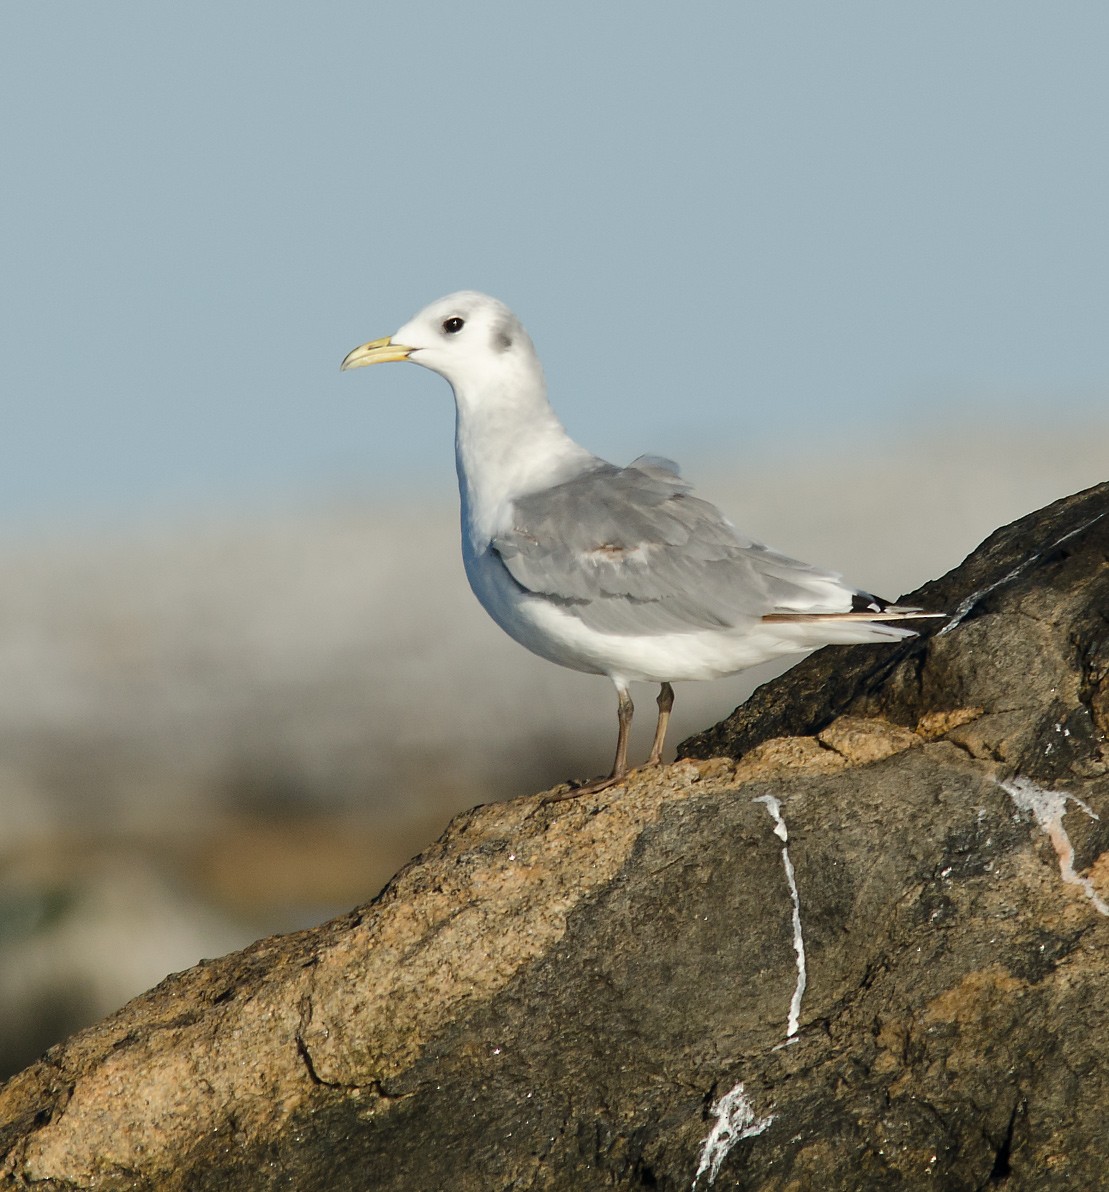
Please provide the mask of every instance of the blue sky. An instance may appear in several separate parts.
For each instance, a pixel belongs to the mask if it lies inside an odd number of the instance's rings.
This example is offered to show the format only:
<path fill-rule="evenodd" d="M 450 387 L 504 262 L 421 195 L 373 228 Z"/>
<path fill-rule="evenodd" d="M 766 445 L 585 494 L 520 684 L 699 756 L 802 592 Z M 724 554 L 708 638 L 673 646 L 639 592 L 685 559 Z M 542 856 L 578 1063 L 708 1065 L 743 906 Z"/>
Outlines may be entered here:
<path fill-rule="evenodd" d="M 11 0 L 0 15 L 2 289 L 0 519 L 5 524 L 239 505 L 363 489 L 451 483 L 450 397 L 440 378 L 404 365 L 340 377 L 337 364 L 357 342 L 391 332 L 427 301 L 459 287 L 487 289 L 520 312 L 541 350 L 557 407 L 571 431 L 595 451 L 622 461 L 647 451 L 732 460 L 859 435 L 910 434 L 960 413 L 1035 424 L 1105 411 L 1109 394 L 1109 7 L 1101 3 L 871 3 L 561 4 L 45 4 Z"/>

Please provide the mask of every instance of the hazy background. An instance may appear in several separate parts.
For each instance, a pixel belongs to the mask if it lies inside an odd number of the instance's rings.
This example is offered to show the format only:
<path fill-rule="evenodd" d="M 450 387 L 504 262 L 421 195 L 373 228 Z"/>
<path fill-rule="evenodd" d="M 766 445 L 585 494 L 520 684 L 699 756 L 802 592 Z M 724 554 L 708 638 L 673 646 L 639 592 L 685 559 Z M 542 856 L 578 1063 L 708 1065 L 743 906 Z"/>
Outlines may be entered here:
<path fill-rule="evenodd" d="M 391 332 L 429 300 L 458 287 L 486 289 L 513 305 L 533 333 L 567 428 L 594 450 L 622 463 L 647 450 L 671 455 L 747 531 L 893 597 L 955 564 L 993 527 L 1109 472 L 1109 10 L 1103 3 L 576 4 L 50 5 L 12 1 L 0 13 L 0 394 L 0 1068 L 9 1067 L 178 966 L 365 899 L 459 807 L 606 769 L 615 725 L 608 685 L 534 660 L 499 634 L 466 592 L 456 545 L 449 390 L 437 376 L 402 366 L 339 377 L 338 362 L 356 343 Z M 675 739 L 727 713 L 751 688 L 751 676 L 679 689 Z M 640 737 L 649 737 L 653 692 L 642 689 Z"/>

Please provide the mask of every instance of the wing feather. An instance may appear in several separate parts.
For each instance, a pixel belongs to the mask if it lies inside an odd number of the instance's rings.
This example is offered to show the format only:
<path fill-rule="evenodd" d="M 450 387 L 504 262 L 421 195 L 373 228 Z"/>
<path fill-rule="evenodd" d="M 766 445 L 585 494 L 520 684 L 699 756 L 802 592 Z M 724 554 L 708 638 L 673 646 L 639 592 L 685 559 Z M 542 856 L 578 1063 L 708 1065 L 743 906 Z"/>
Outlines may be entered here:
<path fill-rule="evenodd" d="M 851 610 L 854 591 L 843 584 L 838 575 L 800 562 L 740 536 L 714 506 L 696 497 L 670 461 L 644 456 L 624 469 L 605 463 L 556 487 L 519 498 L 514 504 L 512 527 L 492 540 L 492 547 L 519 586 L 565 606 L 592 629 L 617 634 L 691 632 L 734 627 L 776 612 L 834 612 Z"/>

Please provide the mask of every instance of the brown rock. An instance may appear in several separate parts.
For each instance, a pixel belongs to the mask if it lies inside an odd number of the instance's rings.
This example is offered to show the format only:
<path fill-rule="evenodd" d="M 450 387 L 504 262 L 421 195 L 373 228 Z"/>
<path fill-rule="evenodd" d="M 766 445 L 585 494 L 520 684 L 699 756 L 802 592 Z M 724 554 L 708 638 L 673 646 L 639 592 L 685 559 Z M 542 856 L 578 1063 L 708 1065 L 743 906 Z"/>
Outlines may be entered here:
<path fill-rule="evenodd" d="M 532 798 L 478 808 L 455 820 L 439 842 L 403 870 L 373 903 L 316 929 L 270 940 L 172 977 L 0 1088 L 0 1185 L 35 1189 L 600 1189 L 1035 1189 L 1103 1187 L 1109 1152 L 1103 1117 L 1109 1098 L 1109 923 L 1104 900 L 1109 851 L 1109 769 L 1106 758 L 1109 485 L 1101 485 L 997 532 L 957 570 L 918 593 L 919 603 L 958 610 L 951 628 L 899 646 L 824 650 L 759 692 L 723 724 L 685 744 L 691 758 L 596 795 L 554 805 Z"/>
<path fill-rule="evenodd" d="M 884 759 L 920 743 L 922 738 L 911 730 L 877 719 L 869 719 L 853 716 L 840 716 L 817 735 L 817 739 L 826 747 L 833 750 L 851 764 L 861 765 Z"/>

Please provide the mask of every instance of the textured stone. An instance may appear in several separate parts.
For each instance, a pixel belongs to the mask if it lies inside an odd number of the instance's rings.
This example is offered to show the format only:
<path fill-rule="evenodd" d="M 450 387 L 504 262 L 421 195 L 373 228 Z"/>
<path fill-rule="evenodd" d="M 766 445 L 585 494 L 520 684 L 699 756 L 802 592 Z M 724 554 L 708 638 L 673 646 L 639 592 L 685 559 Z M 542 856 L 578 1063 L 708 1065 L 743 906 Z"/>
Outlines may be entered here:
<path fill-rule="evenodd" d="M 480 807 L 456 819 L 438 842 L 399 873 L 374 902 L 315 930 L 272 939 L 178 975 L 61 1046 L 0 1089 L 0 1184 L 10 1188 L 207 1190 L 660 1189 L 1037 1189 L 1101 1187 L 1109 1158 L 1103 1108 L 1109 1101 L 1109 906 L 1109 768 L 1106 756 L 1109 607 L 1109 485 L 1080 494 L 997 532 L 958 569 L 915 595 L 920 603 L 958 611 L 952 627 L 897 646 L 826 649 L 760 691 L 723 724 L 684 745 L 685 759 L 598 794 L 546 805 L 537 797 Z"/>

